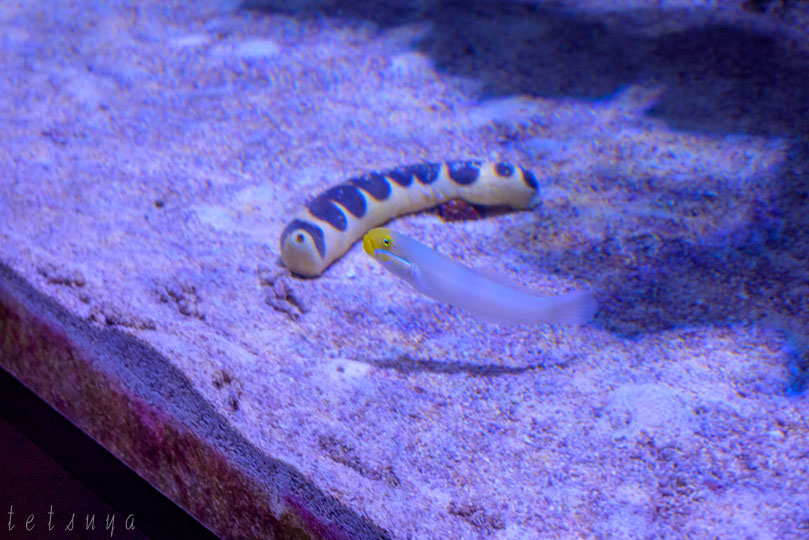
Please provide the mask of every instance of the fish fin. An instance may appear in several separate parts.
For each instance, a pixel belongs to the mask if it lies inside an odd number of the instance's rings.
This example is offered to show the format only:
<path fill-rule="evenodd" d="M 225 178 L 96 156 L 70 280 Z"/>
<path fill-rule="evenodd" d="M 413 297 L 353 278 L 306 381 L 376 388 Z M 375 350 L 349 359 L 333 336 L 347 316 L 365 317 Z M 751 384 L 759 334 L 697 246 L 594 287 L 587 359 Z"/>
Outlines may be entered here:
<path fill-rule="evenodd" d="M 590 321 L 598 309 L 598 305 L 591 290 L 585 289 L 563 294 L 554 298 L 557 305 L 554 311 L 554 323 L 564 325 L 583 325 Z"/>

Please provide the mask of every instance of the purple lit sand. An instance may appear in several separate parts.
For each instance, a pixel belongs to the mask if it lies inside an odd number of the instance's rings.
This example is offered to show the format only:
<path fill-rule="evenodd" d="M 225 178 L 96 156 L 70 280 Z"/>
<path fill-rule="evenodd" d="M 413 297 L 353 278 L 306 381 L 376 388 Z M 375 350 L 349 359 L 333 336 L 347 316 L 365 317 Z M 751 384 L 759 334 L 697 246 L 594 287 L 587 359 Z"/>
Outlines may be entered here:
<path fill-rule="evenodd" d="M 0 362 L 12 373 L 214 531 L 226 538 L 645 538 L 649 537 L 808 538 L 809 530 L 809 8 L 796 2 L 771 2 L 762 14 L 737 0 L 645 2 L 621 2 L 470 3 L 465 10 L 429 3 L 308 2 L 282 9 L 289 2 L 60 2 L 0 4 Z M 549 295 L 590 285 L 602 306 L 593 323 L 579 328 L 499 328 L 427 299 L 385 273 L 357 245 L 318 279 L 296 279 L 279 262 L 278 237 L 290 216 L 309 196 L 356 173 L 416 162 L 466 158 L 503 159 L 530 167 L 542 181 L 543 204 L 532 211 L 489 215 L 480 220 L 447 223 L 431 212 L 400 218 L 392 226 L 472 266 L 488 268 Z"/>

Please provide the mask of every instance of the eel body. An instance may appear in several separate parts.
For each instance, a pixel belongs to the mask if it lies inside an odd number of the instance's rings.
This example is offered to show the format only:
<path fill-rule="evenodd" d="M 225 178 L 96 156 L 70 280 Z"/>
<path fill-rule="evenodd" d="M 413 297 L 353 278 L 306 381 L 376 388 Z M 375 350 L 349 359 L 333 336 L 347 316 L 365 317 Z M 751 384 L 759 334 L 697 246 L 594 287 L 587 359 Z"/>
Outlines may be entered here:
<path fill-rule="evenodd" d="M 556 296 L 538 296 L 528 289 L 491 278 L 452 259 L 409 237 L 386 228 L 375 228 L 368 232 L 363 239 L 363 249 L 387 270 L 408 283 L 420 292 L 434 299 L 463 309 L 483 321 L 504 325 L 534 325 L 543 324 L 576 325 L 587 323 L 598 307 L 590 290 L 580 290 Z"/>
<path fill-rule="evenodd" d="M 294 273 L 309 277 L 318 276 L 334 261 L 341 256 L 368 231 L 398 216 L 423 210 L 453 199 L 461 199 L 473 204 L 503 206 L 519 209 L 528 208 L 537 202 L 539 195 L 537 179 L 531 172 L 519 166 L 502 162 L 496 163 L 476 161 L 452 161 L 441 163 L 425 163 L 400 167 L 386 171 L 375 171 L 348 180 L 327 190 L 313 198 L 298 212 L 284 229 L 279 240 L 283 263 Z"/>

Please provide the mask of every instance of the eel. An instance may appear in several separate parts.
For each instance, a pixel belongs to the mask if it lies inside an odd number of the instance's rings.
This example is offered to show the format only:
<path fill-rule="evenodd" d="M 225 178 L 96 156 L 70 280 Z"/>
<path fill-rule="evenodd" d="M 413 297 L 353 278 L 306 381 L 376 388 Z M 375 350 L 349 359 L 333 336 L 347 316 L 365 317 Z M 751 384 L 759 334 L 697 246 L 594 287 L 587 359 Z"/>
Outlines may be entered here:
<path fill-rule="evenodd" d="M 515 209 L 527 209 L 539 200 L 539 186 L 533 173 L 522 167 L 503 162 L 485 162 L 472 160 L 414 164 L 385 171 L 374 171 L 348 180 L 330 188 L 310 200 L 291 220 L 282 231 L 280 238 L 281 257 L 286 267 L 296 274 L 308 277 L 320 276 L 330 264 L 340 257 L 369 230 L 385 223 L 398 216 L 423 210 L 450 200 L 460 199 L 473 204 L 511 207 Z"/>
<path fill-rule="evenodd" d="M 496 279 L 492 279 L 476 270 L 467 267 L 421 243 L 405 235 L 386 228 L 374 228 L 363 237 L 363 250 L 390 272 L 409 284 L 418 291 L 434 299 L 454 306 L 470 313 L 482 321 L 506 326 L 550 324 L 563 325 L 581 325 L 590 320 L 597 308 L 592 292 L 585 289 L 554 296 L 538 296 L 528 289 Z"/>

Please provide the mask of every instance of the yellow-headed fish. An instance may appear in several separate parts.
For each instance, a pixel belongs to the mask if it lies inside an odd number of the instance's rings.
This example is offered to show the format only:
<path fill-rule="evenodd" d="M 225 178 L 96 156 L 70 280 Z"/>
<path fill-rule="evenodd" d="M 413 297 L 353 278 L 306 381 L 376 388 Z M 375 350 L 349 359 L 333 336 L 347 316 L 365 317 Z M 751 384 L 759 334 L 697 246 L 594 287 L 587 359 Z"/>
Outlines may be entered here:
<path fill-rule="evenodd" d="M 436 300 L 447 303 L 470 313 L 481 320 L 502 325 L 528 325 L 545 324 L 576 325 L 586 323 L 596 311 L 597 305 L 590 290 L 580 290 L 556 296 L 545 297 L 537 296 L 527 289 L 493 280 L 409 237 L 386 228 L 374 228 L 363 237 L 363 249 L 387 270 L 408 283 L 420 292 Z"/>

